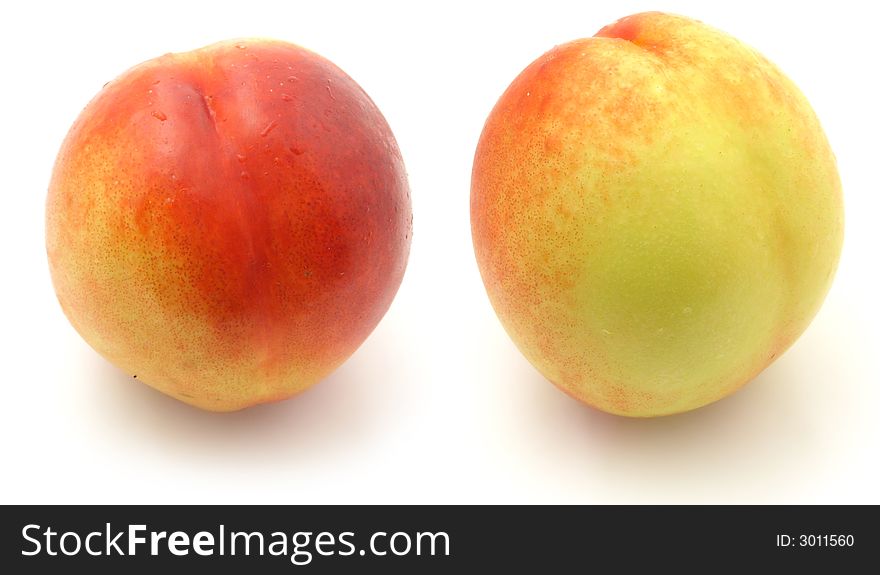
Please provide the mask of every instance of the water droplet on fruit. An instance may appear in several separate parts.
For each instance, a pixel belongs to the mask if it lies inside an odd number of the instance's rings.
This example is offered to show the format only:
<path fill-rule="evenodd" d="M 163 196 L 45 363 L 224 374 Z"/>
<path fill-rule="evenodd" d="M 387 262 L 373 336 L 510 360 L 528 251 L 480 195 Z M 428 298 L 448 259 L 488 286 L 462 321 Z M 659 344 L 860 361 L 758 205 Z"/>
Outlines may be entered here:
<path fill-rule="evenodd" d="M 287 81 L 291 82 L 295 82 L 299 80 L 298 79 L 297 76 L 293 75 L 289 76 L 288 75 Z"/>
<path fill-rule="evenodd" d="M 250 178 L 250 176 L 248 172 L 246 171 L 242 171 L 240 174 L 241 179 L 245 181 L 249 180 Z"/>
<path fill-rule="evenodd" d="M 236 157 L 239 163 L 244 163 L 246 160 L 246 156 L 243 154 L 237 154 Z"/>
<path fill-rule="evenodd" d="M 293 99 L 291 96 L 285 93 L 282 93 L 281 95 L 281 99 L 285 101 L 292 101 Z"/>
<path fill-rule="evenodd" d="M 167 118 L 166 114 L 160 111 L 155 110 L 151 112 L 152 116 L 157 119 L 164 122 Z"/>
<path fill-rule="evenodd" d="M 292 153 L 296 155 L 302 155 L 304 152 L 304 150 L 294 145 L 289 148 Z"/>
<path fill-rule="evenodd" d="M 268 125 L 261 131 L 260 136 L 263 137 L 267 136 L 276 126 L 277 124 L 277 120 L 271 120 Z"/>
<path fill-rule="evenodd" d="M 237 43 L 235 46 L 236 48 L 241 49 L 246 49 L 246 44 L 242 43 Z"/>

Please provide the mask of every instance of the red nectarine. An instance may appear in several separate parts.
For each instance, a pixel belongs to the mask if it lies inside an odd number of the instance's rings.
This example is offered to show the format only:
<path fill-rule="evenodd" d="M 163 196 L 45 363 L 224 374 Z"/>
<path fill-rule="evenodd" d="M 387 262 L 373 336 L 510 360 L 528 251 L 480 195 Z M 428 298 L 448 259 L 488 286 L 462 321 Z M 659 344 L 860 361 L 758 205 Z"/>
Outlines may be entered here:
<path fill-rule="evenodd" d="M 89 103 L 69 132 L 57 158 L 47 200 L 46 239 L 52 278 L 61 306 L 74 327 L 100 354 L 138 379 L 182 401 L 210 410 L 226 411 L 290 396 L 328 375 L 360 345 L 386 312 L 402 280 L 411 241 L 411 205 L 403 161 L 389 126 L 373 102 L 353 80 L 331 62 L 303 48 L 277 41 L 255 40 L 220 43 L 185 54 L 169 54 L 134 67 L 109 84 Z"/>

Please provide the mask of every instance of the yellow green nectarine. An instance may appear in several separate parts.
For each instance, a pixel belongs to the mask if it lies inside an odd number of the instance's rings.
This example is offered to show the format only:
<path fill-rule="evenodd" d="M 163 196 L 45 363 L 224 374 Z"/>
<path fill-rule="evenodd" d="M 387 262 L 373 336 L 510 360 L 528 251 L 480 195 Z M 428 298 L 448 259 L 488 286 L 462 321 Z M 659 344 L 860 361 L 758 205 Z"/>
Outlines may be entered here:
<path fill-rule="evenodd" d="M 611 413 L 632 416 L 657 416 L 690 410 L 722 398 L 751 380 L 799 337 L 819 309 L 835 273 L 843 237 L 842 194 L 834 155 L 810 105 L 792 81 L 758 52 L 726 34 L 689 18 L 646 12 L 621 19 L 592 37 L 557 46 L 528 66 L 505 91 L 487 119 L 474 159 L 471 196 L 472 235 L 477 261 L 492 305 L 516 345 L 546 378 L 577 399 Z"/>

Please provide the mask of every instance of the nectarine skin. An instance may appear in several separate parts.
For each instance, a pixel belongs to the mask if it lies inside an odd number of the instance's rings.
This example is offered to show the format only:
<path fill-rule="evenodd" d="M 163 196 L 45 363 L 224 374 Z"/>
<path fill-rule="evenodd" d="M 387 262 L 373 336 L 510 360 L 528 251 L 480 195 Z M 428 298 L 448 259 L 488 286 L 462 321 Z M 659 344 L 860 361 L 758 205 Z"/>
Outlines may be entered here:
<path fill-rule="evenodd" d="M 624 18 L 591 37 L 555 47 L 526 68 L 505 91 L 487 119 L 474 159 L 471 198 L 472 233 L 476 257 L 491 302 L 508 333 L 529 361 L 552 382 L 572 396 L 605 411 L 628 416 L 658 416 L 690 410 L 722 398 L 748 382 L 795 341 L 819 309 L 835 273 L 843 239 L 842 194 L 834 156 L 812 108 L 795 85 L 764 57 L 727 34 L 685 17 L 646 12 Z"/>
<path fill-rule="evenodd" d="M 140 380 L 182 401 L 210 410 L 225 411 L 289 397 L 329 374 L 358 348 L 386 312 L 402 280 L 408 257 L 412 226 L 409 190 L 402 157 L 388 124 L 366 93 L 335 64 L 301 47 L 273 40 L 245 40 L 220 43 L 188 53 L 166 55 L 136 66 L 105 86 L 79 116 L 61 147 L 50 183 L 46 214 L 46 241 L 51 274 L 60 305 L 75 328 L 101 355 Z"/>

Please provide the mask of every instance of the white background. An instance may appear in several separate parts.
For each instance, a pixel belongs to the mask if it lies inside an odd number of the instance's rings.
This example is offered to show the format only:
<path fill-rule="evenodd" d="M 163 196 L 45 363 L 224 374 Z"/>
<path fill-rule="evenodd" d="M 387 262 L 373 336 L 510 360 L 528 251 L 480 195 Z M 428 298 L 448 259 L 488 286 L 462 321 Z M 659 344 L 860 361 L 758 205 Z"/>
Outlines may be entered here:
<path fill-rule="evenodd" d="M 570 503 L 751 502 L 880 502 L 880 364 L 878 297 L 878 151 L 878 101 L 876 24 L 864 2 L 803 3 L 609 2 L 437 3 L 335 2 L 180 2 L 7 4 L 0 22 L 0 116 L 2 379 L 0 503 L 99 502 L 396 503 L 563 502 Z M 656 420 L 628 420 L 593 411 L 558 392 L 523 359 L 499 325 L 485 294 L 472 253 L 469 223 L 469 180 L 473 152 L 485 117 L 506 86 L 526 65 L 555 44 L 590 35 L 619 17 L 651 8 L 697 17 L 756 46 L 799 84 L 820 116 L 836 153 L 844 185 L 847 222 L 845 246 L 837 280 L 819 316 L 792 349 L 737 395 L 695 412 Z M 365 88 L 385 114 L 404 153 L 413 194 L 415 234 L 408 272 L 390 312 L 360 350 L 329 379 L 290 401 L 225 415 L 202 412 L 174 401 L 123 375 L 92 351 L 67 323 L 52 293 L 43 240 L 44 200 L 54 156 L 74 117 L 103 84 L 132 65 L 170 51 L 185 51 L 229 37 L 267 36 L 299 43 L 333 60 Z"/>

